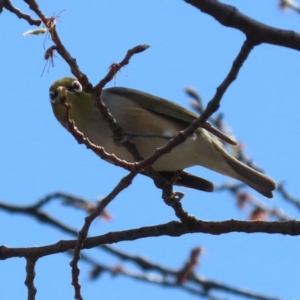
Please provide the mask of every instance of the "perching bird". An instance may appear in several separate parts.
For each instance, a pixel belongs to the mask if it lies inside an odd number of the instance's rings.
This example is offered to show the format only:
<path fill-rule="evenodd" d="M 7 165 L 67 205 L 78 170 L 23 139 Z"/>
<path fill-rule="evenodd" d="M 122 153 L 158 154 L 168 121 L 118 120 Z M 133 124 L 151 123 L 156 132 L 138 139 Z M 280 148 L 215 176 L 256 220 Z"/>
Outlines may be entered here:
<path fill-rule="evenodd" d="M 180 131 L 185 129 L 191 122 L 197 118 L 196 114 L 172 102 L 141 91 L 120 87 L 115 87 L 102 90 L 101 98 L 122 129 L 130 139 L 130 142 L 134 144 L 143 158 L 150 156 L 156 149 L 164 145 Z M 152 166 L 155 170 L 159 172 L 167 179 L 171 179 L 176 172 L 191 166 L 199 165 L 236 179 L 240 180 L 268 198 L 273 198 L 272 192 L 276 187 L 276 183 L 267 176 L 240 162 L 223 149 L 222 144 L 216 136 L 228 143 L 237 144 L 207 122 L 197 130 L 194 135 L 176 147 L 169 153 L 159 158 Z M 83 91 L 81 84 L 75 78 L 65 77 L 54 82 L 50 88 L 49 93 L 53 111 L 57 119 L 63 126 L 67 128 L 65 109 L 60 100 L 65 96 L 66 102 L 71 103 L 70 117 L 75 123 L 76 127 L 93 143 L 104 148 L 107 152 L 115 154 L 119 158 L 132 163 L 133 157 L 126 148 L 116 145 L 113 139 L 111 131 L 107 123 L 103 120 L 99 109 L 95 106 L 91 95 Z M 201 190 L 212 191 L 213 187 L 209 181 L 183 171 L 175 183 L 181 185 Z"/>

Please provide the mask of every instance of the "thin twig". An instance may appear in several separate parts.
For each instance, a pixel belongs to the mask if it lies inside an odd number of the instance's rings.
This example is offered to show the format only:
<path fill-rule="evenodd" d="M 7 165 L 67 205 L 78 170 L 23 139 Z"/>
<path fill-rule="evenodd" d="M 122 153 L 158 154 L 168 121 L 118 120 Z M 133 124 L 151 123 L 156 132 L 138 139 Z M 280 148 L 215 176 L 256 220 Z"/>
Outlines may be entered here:
<path fill-rule="evenodd" d="M 290 194 L 285 188 L 283 184 L 279 184 L 277 190 L 277 191 L 283 198 L 284 199 L 291 204 L 293 204 L 299 211 L 300 209 L 300 199 L 297 198 Z"/>
<path fill-rule="evenodd" d="M 104 198 L 102 200 L 95 210 L 89 215 L 85 218 L 85 222 L 81 230 L 79 231 L 78 238 L 76 245 L 74 249 L 74 254 L 73 258 L 70 263 L 72 270 L 72 284 L 75 290 L 75 299 L 83 299 L 80 292 L 81 287 L 79 283 L 79 276 L 80 270 L 78 266 L 78 262 L 80 258 L 80 252 L 82 248 L 87 237 L 89 228 L 91 224 L 94 220 L 113 199 L 122 191 L 130 185 L 133 179 L 137 173 L 129 173 L 127 176 L 123 177 L 117 186 Z"/>
<path fill-rule="evenodd" d="M 36 259 L 35 259 L 31 256 L 26 258 L 26 277 L 25 284 L 27 287 L 28 292 L 28 296 L 27 299 L 30 300 L 34 300 L 37 292 L 37 290 L 34 285 L 35 271 L 35 267 Z"/>

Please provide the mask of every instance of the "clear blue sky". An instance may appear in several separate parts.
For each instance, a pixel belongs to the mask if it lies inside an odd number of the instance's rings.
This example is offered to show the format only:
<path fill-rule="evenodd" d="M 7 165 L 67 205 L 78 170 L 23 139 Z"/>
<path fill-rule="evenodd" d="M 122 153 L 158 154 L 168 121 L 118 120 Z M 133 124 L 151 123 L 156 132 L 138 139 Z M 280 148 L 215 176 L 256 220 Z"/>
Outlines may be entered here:
<path fill-rule="evenodd" d="M 63 42 L 94 84 L 105 75 L 110 64 L 121 60 L 128 49 L 138 44 L 150 44 L 152 48 L 132 58 L 131 63 L 116 76 L 116 84 L 146 91 L 188 106 L 188 98 L 183 91 L 184 86 L 193 86 L 199 90 L 205 101 L 209 100 L 228 71 L 245 38 L 239 31 L 221 26 L 211 17 L 180 1 L 103 0 L 97 1 L 61 1 L 43 1 L 41 9 L 49 15 L 67 9 L 61 16 L 57 28 Z M 101 160 L 83 146 L 77 144 L 73 137 L 59 125 L 53 116 L 47 91 L 54 80 L 72 73 L 61 57 L 55 58 L 55 67 L 41 77 L 44 66 L 43 55 L 44 36 L 22 36 L 23 32 L 33 28 L 5 10 L 0 16 L 0 37 L 1 41 L 0 72 L 1 115 L 0 122 L 0 199 L 15 204 L 31 204 L 47 193 L 59 190 L 92 199 L 106 195 L 127 172 Z M 245 151 L 277 181 L 284 181 L 289 191 L 299 197 L 299 101 L 300 89 L 299 80 L 300 60 L 297 51 L 263 44 L 252 52 L 237 79 L 224 96 L 220 110 L 240 141 L 245 144 Z M 182 266 L 191 248 L 201 245 L 207 249 L 196 272 L 206 277 L 228 284 L 287 299 L 300 299 L 299 286 L 299 238 L 279 235 L 233 233 L 220 236 L 196 234 L 173 238 L 164 237 L 144 239 L 116 244 L 120 249 L 145 256 L 168 267 L 177 268 Z M 175 219 L 173 211 L 164 204 L 157 189 L 149 179 L 140 177 L 107 208 L 114 218 L 111 222 L 101 220 L 94 223 L 89 233 L 96 235 L 113 231 L 163 223 Z M 88 281 L 89 266 L 80 262 L 84 299 L 138 299 L 142 294 L 144 299 L 189 299 L 194 297 L 183 292 L 135 282 L 131 279 L 104 275 L 97 281 Z M 22 215 L 10 215 L 1 211 L 0 244 L 15 247 L 51 244 L 71 236 Z M 37 299 L 72 299 L 70 259 L 65 253 L 38 260 L 36 272 Z M 205 193 L 181 188 L 186 193 L 182 203 L 187 211 L 204 220 L 246 219 L 250 210 L 240 211 L 236 208 L 235 201 L 228 193 Z M 299 31 L 300 25 L 299 15 L 280 11 L 276 1 L 245 1 L 225 1 L 237 6 L 241 11 L 269 25 Z M 23 283 L 25 279 L 25 259 L 9 259 L 0 263 L 0 299 L 25 299 L 27 292 Z M 46 208 L 49 213 L 78 229 L 82 227 L 84 214 L 77 210 L 63 206 L 57 201 Z M 253 194 L 269 205 L 282 208 L 287 213 L 298 219 L 299 214 L 276 194 L 273 200 L 262 199 L 258 194 Z M 221 183 L 229 179 L 198 167 L 192 171 L 217 183 Z M 90 251 L 99 261 L 110 265 L 119 264 L 118 260 L 101 251 Z M 30 12 L 24 2 L 19 1 L 22 9 Z M 46 45 L 50 47 L 51 41 L 46 39 Z"/>

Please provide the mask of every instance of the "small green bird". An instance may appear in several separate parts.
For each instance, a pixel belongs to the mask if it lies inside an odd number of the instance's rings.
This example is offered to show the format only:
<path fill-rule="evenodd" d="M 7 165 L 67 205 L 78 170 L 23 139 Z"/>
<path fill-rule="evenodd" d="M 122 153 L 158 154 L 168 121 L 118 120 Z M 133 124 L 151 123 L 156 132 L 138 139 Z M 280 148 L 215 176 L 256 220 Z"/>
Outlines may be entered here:
<path fill-rule="evenodd" d="M 134 144 L 142 157 L 147 158 L 158 148 L 164 145 L 180 131 L 185 129 L 198 116 L 192 112 L 172 102 L 141 91 L 120 87 L 106 88 L 102 92 L 101 98 L 122 129 L 130 138 L 130 142 Z M 175 172 L 191 166 L 199 165 L 236 179 L 240 180 L 268 198 L 273 198 L 272 192 L 276 187 L 276 183 L 267 176 L 251 168 L 240 162 L 223 149 L 222 144 L 217 137 L 231 144 L 237 144 L 227 136 L 206 122 L 202 127 L 198 128 L 194 135 L 176 147 L 169 153 L 159 158 L 152 166 L 155 170 L 159 172 L 167 179 L 172 179 Z M 65 128 L 65 109 L 60 100 L 64 96 L 67 102 L 71 104 L 70 117 L 75 123 L 76 127 L 93 143 L 103 147 L 107 152 L 115 154 L 119 158 L 132 163 L 133 158 L 126 148 L 116 145 L 113 139 L 111 131 L 107 123 L 103 119 L 90 94 L 84 92 L 80 83 L 74 78 L 66 77 L 58 80 L 51 85 L 49 92 L 52 108 L 57 119 Z M 176 184 L 201 190 L 212 191 L 214 186 L 208 181 L 183 170 L 175 183 Z"/>

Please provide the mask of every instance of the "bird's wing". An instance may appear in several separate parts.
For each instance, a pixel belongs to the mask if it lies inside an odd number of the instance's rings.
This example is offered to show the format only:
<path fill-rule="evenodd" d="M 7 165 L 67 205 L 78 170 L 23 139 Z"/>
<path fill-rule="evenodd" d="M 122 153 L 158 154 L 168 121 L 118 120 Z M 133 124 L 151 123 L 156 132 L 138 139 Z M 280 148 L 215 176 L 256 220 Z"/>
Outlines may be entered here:
<path fill-rule="evenodd" d="M 120 87 L 114 87 L 106 89 L 109 93 L 114 94 L 120 95 L 136 103 L 143 108 L 156 113 L 166 116 L 166 117 L 175 119 L 180 121 L 186 123 L 186 127 L 198 117 L 198 115 L 171 101 L 140 91 L 132 89 Z M 236 141 L 232 140 L 231 138 L 214 127 L 208 122 L 205 122 L 201 127 L 205 129 L 222 140 L 227 143 L 235 146 L 237 145 Z"/>
<path fill-rule="evenodd" d="M 235 146 L 239 145 L 238 144 L 238 143 L 227 135 L 211 125 L 209 122 L 206 122 L 200 126 L 205 129 L 209 132 L 216 136 L 228 144 Z"/>

